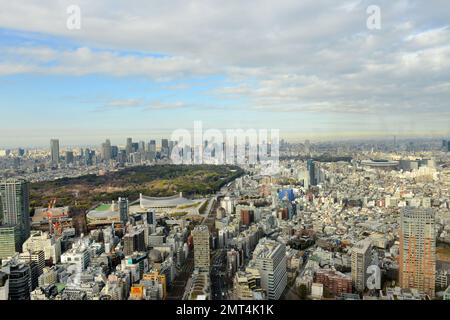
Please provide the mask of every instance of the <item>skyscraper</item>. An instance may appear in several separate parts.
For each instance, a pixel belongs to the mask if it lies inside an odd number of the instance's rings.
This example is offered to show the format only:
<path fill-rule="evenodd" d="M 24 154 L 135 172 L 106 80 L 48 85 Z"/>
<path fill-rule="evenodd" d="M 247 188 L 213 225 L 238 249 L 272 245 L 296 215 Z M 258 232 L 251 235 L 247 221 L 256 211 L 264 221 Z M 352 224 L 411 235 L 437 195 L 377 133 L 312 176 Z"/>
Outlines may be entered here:
<path fill-rule="evenodd" d="M 432 298 L 435 294 L 435 276 L 436 254 L 435 217 L 433 210 L 430 208 L 422 208 L 404 207 L 401 213 L 400 230 L 400 251 L 399 280 L 401 288 L 414 288 L 427 294 Z"/>
<path fill-rule="evenodd" d="M 10 300 L 30 300 L 30 294 L 32 286 L 31 280 L 31 269 L 29 264 L 19 263 L 15 263 L 10 266 L 9 297 Z"/>
<path fill-rule="evenodd" d="M 16 244 L 16 248 L 20 248 L 25 240 L 29 237 L 30 233 L 29 199 L 29 185 L 27 181 L 15 179 L 0 180 L 0 188 L 3 216 L 3 224 L 11 226 L 18 226 L 20 234 L 20 242 Z"/>
<path fill-rule="evenodd" d="M 372 247 L 371 242 L 368 238 L 357 243 L 352 247 L 351 260 L 351 267 L 352 281 L 355 288 L 358 292 L 363 292 L 366 286 L 367 274 L 367 269 L 370 264 L 371 260 L 371 251 Z"/>
<path fill-rule="evenodd" d="M 316 172 L 315 168 L 315 164 L 313 160 L 314 159 L 311 159 L 307 160 L 307 169 L 309 181 L 309 185 L 313 186 L 317 185 L 316 176 L 315 172 Z"/>
<path fill-rule="evenodd" d="M 276 241 L 263 238 L 259 242 L 254 251 L 252 259 L 249 264 L 248 269 L 257 269 L 261 276 L 261 288 L 265 290 L 267 294 L 267 298 L 271 300 L 278 300 L 281 296 L 287 285 L 287 273 L 286 250 L 285 245 Z"/>
<path fill-rule="evenodd" d="M 162 139 L 161 144 L 161 154 L 164 156 L 168 156 L 169 154 L 169 146 L 168 139 Z"/>
<path fill-rule="evenodd" d="M 111 143 L 109 139 L 107 139 L 102 145 L 102 156 L 105 161 L 107 161 L 111 160 L 112 156 L 112 150 Z"/>
<path fill-rule="evenodd" d="M 149 160 L 154 160 L 156 157 L 156 141 L 154 140 L 150 140 L 149 145 L 148 143 L 148 148 L 147 148 Z"/>
<path fill-rule="evenodd" d="M 2 259 L 14 256 L 15 253 L 19 251 L 19 249 L 17 246 L 20 242 L 20 232 L 17 226 L 5 225 L 0 225 L 0 259 Z"/>
<path fill-rule="evenodd" d="M 118 202 L 119 211 L 120 215 L 120 220 L 122 224 L 122 226 L 125 226 L 128 221 L 128 217 L 129 203 L 127 198 L 125 198 L 119 197 Z"/>
<path fill-rule="evenodd" d="M 206 225 L 197 225 L 192 232 L 194 247 L 194 264 L 195 268 L 197 268 L 202 271 L 209 271 L 210 263 L 210 244 L 209 240 L 210 236 L 208 228 Z"/>
<path fill-rule="evenodd" d="M 59 140 L 57 139 L 51 139 L 50 141 L 51 157 L 51 161 L 52 165 L 56 165 L 59 164 L 60 157 L 59 156 Z"/>
<path fill-rule="evenodd" d="M 73 151 L 66 151 L 65 156 L 66 164 L 72 164 L 74 161 L 74 156 Z"/>
<path fill-rule="evenodd" d="M 132 148 L 133 148 L 132 146 L 133 142 L 132 144 L 132 138 L 127 138 L 126 145 L 126 150 L 125 148 L 126 154 L 128 157 L 132 152 L 133 151 Z"/>

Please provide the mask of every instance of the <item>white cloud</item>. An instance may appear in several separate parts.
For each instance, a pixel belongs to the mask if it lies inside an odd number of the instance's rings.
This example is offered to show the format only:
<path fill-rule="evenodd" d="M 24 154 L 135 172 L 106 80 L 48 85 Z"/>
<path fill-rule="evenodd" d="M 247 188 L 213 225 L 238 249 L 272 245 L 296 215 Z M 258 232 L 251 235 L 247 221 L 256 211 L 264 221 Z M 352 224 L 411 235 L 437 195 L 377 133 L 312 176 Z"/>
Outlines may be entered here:
<path fill-rule="evenodd" d="M 80 43 L 77 49 L 66 49 L 26 46 L 1 49 L 0 75 L 23 73 L 82 75 L 93 74 L 104 74 L 116 76 L 142 75 L 157 80 L 180 79 L 189 76 L 224 74 L 231 85 L 214 92 L 218 99 L 243 99 L 241 106 L 254 110 L 266 110 L 296 112 L 375 114 L 381 110 L 400 115 L 407 110 L 410 118 L 421 119 L 413 114 L 434 111 L 439 118 L 448 114 L 450 97 L 450 53 L 449 40 L 450 4 L 446 0 L 426 1 L 414 0 L 378 1 L 382 17 L 381 31 L 371 31 L 366 28 L 366 9 L 373 1 L 349 1 L 339 4 L 331 0 L 281 0 L 276 2 L 231 0 L 222 2 L 177 0 L 171 1 L 77 1 L 82 13 L 82 28 L 78 32 L 66 29 L 66 7 L 74 1 L 13 1 L 1 0 L 0 27 L 35 32 L 61 37 Z M 156 109 L 179 108 L 190 105 L 182 102 L 166 104 L 159 102 L 147 107 Z M 121 51 L 138 51 L 145 55 L 125 54 Z M 163 53 L 165 58 L 153 57 L 149 53 Z"/>

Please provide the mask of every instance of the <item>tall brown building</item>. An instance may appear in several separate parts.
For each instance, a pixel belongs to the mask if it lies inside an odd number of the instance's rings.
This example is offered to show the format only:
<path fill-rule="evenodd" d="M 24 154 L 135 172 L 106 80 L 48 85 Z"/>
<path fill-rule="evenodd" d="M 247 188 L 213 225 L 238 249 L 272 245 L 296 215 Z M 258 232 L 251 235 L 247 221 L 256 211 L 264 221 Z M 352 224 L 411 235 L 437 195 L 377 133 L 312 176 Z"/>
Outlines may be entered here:
<path fill-rule="evenodd" d="M 414 288 L 427 294 L 432 298 L 435 294 L 435 267 L 436 263 L 435 222 L 435 216 L 432 208 L 416 208 L 406 207 L 401 211 L 400 250 L 399 280 L 401 288 Z"/>
<path fill-rule="evenodd" d="M 254 220 L 254 214 L 253 210 L 242 209 L 241 212 L 241 224 L 244 225 L 249 226 Z"/>

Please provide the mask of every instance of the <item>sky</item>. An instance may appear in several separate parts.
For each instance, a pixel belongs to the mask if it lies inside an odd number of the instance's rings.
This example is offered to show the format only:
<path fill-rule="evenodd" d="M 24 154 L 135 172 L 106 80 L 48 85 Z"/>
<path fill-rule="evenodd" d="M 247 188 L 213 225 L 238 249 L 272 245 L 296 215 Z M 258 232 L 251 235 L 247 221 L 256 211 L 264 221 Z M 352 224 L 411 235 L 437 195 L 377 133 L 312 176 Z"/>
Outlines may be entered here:
<path fill-rule="evenodd" d="M 154 138 L 169 137 L 173 130 L 182 128 L 193 130 L 194 121 L 202 121 L 204 128 L 279 129 L 281 137 L 292 141 L 403 136 L 450 137 L 450 3 L 446 0 L 346 1 L 326 0 L 228 1 L 186 0 L 128 0 L 64 1 L 0 0 L 0 147 L 48 146 L 50 138 L 59 138 L 61 145 L 98 144 L 108 138 L 115 144 L 124 144 L 126 137 L 147 141 Z M 380 8 L 379 29 L 367 28 L 368 7 L 375 4 Z M 80 7 L 80 29 L 69 29 L 66 22 L 74 16 L 66 11 L 71 4 Z"/>

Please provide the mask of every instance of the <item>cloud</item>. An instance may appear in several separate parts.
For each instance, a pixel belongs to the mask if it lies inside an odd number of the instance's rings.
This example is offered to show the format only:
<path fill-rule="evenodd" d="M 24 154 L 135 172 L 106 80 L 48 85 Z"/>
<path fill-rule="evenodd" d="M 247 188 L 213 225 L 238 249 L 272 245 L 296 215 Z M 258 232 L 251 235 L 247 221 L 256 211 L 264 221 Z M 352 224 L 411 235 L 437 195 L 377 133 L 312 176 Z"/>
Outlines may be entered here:
<path fill-rule="evenodd" d="M 156 100 L 148 101 L 145 99 L 112 99 L 102 104 L 102 106 L 95 109 L 95 111 L 99 111 L 101 112 L 118 110 L 129 109 L 135 109 L 141 111 L 164 110 L 171 110 L 184 108 L 189 107 L 193 107 L 182 101 L 164 101 Z M 98 103 L 97 101 L 93 103 Z"/>
<path fill-rule="evenodd" d="M 141 101 L 138 99 L 120 99 L 116 100 L 112 100 L 106 103 L 104 107 L 106 108 L 110 108 L 114 109 L 119 108 L 133 108 L 137 107 L 142 106 L 142 101 Z"/>
<path fill-rule="evenodd" d="M 165 57 L 141 56 L 134 54 L 121 55 L 120 52 L 116 52 L 107 50 L 93 50 L 87 47 L 81 47 L 71 50 L 58 51 L 54 49 L 46 47 L 41 47 L 37 48 L 33 47 L 2 47 L 0 56 L 3 60 L 8 62 L 9 68 L 0 69 L 1 75 L 8 75 L 20 73 L 51 74 L 55 74 L 75 76 L 80 76 L 94 74 L 100 74 L 116 76 L 144 76 L 156 80 L 168 80 L 176 78 L 183 78 L 210 74 L 213 70 L 198 60 L 181 57 Z"/>
<path fill-rule="evenodd" d="M 190 77 L 204 77 L 220 74 L 226 79 L 223 88 L 213 88 L 207 93 L 214 97 L 218 106 L 223 101 L 236 101 L 235 105 L 245 110 L 274 112 L 311 113 L 322 115 L 348 114 L 353 116 L 408 117 L 412 122 L 419 121 L 427 114 L 439 119 L 449 115 L 450 84 L 450 5 L 447 0 L 436 0 L 431 3 L 418 0 L 378 1 L 381 11 L 381 30 L 370 31 L 366 27 L 366 7 L 374 3 L 368 0 L 337 2 L 332 0 L 229 1 L 222 2 L 177 0 L 171 1 L 131 1 L 127 2 L 99 0 L 94 2 L 85 0 L 78 1 L 82 15 L 82 29 L 73 31 L 66 29 L 66 8 L 72 1 L 1 1 L 0 27 L 47 35 L 77 44 L 73 48 L 55 47 L 48 45 L 36 46 L 35 41 L 18 46 L 3 45 L 0 51 L 0 75 L 27 73 L 80 76 L 92 74 L 103 74 L 116 77 L 129 76 L 143 76 L 156 81 L 179 80 L 176 85 L 166 89 L 175 91 L 186 86 L 183 80 Z M 138 101 L 123 101 L 108 108 L 139 108 L 143 110 L 157 110 L 191 108 L 193 103 L 180 102 Z"/>

